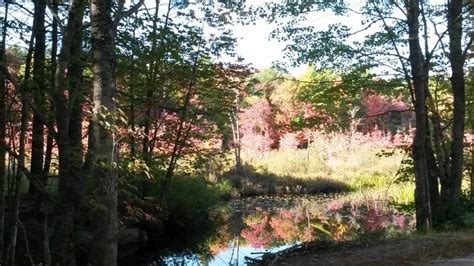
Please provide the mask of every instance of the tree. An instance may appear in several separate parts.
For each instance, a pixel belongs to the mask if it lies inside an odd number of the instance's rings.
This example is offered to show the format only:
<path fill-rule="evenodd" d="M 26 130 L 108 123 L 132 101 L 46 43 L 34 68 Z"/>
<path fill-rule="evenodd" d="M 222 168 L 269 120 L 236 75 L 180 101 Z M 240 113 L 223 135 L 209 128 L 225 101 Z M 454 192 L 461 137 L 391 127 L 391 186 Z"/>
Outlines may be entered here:
<path fill-rule="evenodd" d="M 469 44 L 464 53 L 462 45 L 463 31 L 463 0 L 450 0 L 448 3 L 448 10 L 447 19 L 449 38 L 449 58 L 451 69 L 451 84 L 454 98 L 453 102 L 452 139 L 450 159 L 450 164 L 451 172 L 444 180 L 446 184 L 442 186 L 441 195 L 443 200 L 455 202 L 459 200 L 461 193 L 461 189 L 463 176 L 464 132 L 465 106 L 465 77 L 464 68 Z M 471 40 L 472 43 L 472 35 Z"/>
<path fill-rule="evenodd" d="M 85 5 L 85 1 L 81 0 L 75 0 L 70 2 L 68 14 L 68 19 L 62 40 L 61 50 L 59 55 L 55 73 L 53 97 L 57 130 L 57 133 L 55 137 L 58 144 L 58 162 L 59 186 L 58 190 L 59 196 L 56 205 L 57 209 L 56 213 L 60 218 L 58 229 L 58 238 L 63 243 L 60 247 L 60 262 L 67 265 L 75 265 L 75 261 L 74 228 L 76 211 L 81 197 L 81 184 L 86 180 L 78 175 L 78 168 L 81 167 L 82 155 L 80 152 L 81 142 L 81 127 L 76 126 L 81 123 L 81 113 L 76 109 L 80 108 L 82 96 L 80 80 L 82 76 L 81 57 L 82 47 L 82 30 Z M 66 88 L 69 88 L 68 93 L 70 97 L 66 97 Z"/>
<path fill-rule="evenodd" d="M 44 158 L 44 135 L 45 131 L 44 126 L 44 122 L 41 116 L 45 114 L 45 104 L 46 80 L 45 65 L 46 43 L 46 30 L 45 26 L 46 4 L 46 0 L 33 1 L 35 5 L 34 12 L 33 30 L 35 35 L 34 56 L 32 74 L 33 78 L 31 87 L 34 100 L 34 104 L 37 111 L 33 116 L 32 142 L 31 163 L 30 169 L 31 174 L 39 178 L 41 178 L 43 174 Z M 34 193 L 34 186 L 30 186 L 30 193 Z"/>
<path fill-rule="evenodd" d="M 202 29 L 202 22 L 218 28 L 227 23 L 225 14 L 216 13 L 207 5 L 196 2 L 203 12 L 198 19 L 193 12 L 183 13 L 187 6 L 170 0 L 166 18 L 162 20 L 158 11 L 160 1 L 156 1 L 156 13 L 148 16 L 148 10 L 139 9 L 143 1 L 132 2 L 105 0 L 94 0 L 88 8 L 84 0 L 73 0 L 66 3 L 41 1 L 34 1 L 35 11 L 29 14 L 30 3 L 7 2 L 16 8 L 7 28 L 7 17 L 3 21 L 0 80 L 8 80 L 8 88 L 0 87 L 0 179 L 5 174 L 5 151 L 14 162 L 15 178 L 12 178 L 8 209 L 11 213 L 7 222 L 10 229 L 8 237 L 3 237 L 8 245 L 5 265 L 22 263 L 17 253 L 18 233 L 23 228 L 20 223 L 21 179 L 27 176 L 32 191 L 37 195 L 35 218 L 40 226 L 41 232 L 35 227 L 26 228 L 33 235 L 41 235 L 42 239 L 26 236 L 26 241 L 43 246 L 43 257 L 31 257 L 31 263 L 74 265 L 85 262 L 78 256 L 81 243 L 74 235 L 79 231 L 95 231 L 94 239 L 84 247 L 91 250 L 91 264 L 117 264 L 118 213 L 117 206 L 119 167 L 126 162 L 118 157 L 119 151 L 129 157 L 139 157 L 136 152 L 128 152 L 121 144 L 130 140 L 130 147 L 144 150 L 142 157 L 147 157 L 161 170 L 168 170 L 167 183 L 172 177 L 179 158 L 188 155 L 198 164 L 204 153 L 206 141 L 217 138 L 218 128 L 224 128 L 226 115 L 231 107 L 231 93 L 220 85 L 218 66 L 209 58 L 231 49 L 234 40 L 226 30 L 218 37 L 207 38 Z M 19 58 L 17 77 L 12 78 L 5 63 L 6 37 L 10 28 L 22 39 L 25 34 L 31 38 L 24 40 L 30 48 Z M 6 103 L 15 108 L 13 118 L 4 119 Z M 48 179 L 58 180 L 57 193 L 48 191 Z M 126 126 L 135 129 L 147 128 L 146 138 L 133 129 L 133 141 Z M 123 103 L 133 107 L 129 115 L 118 108 Z M 149 121 L 143 124 L 141 110 L 149 113 Z M 133 39 L 127 32 L 131 24 L 136 30 Z M 84 17 L 90 11 L 91 23 L 83 23 Z M 84 138 L 86 125 L 89 129 L 88 144 Z M 124 25 L 121 18 L 134 14 Z M 93 104 L 90 115 L 87 114 L 90 98 Z M 7 126 L 12 129 L 7 138 L 5 132 Z M 51 43 L 47 37 L 47 32 L 51 32 Z M 88 87 L 92 75 L 92 90 Z M 134 182 L 126 180 L 127 186 Z M 132 195 L 128 187 L 127 196 Z M 148 82 L 141 83 L 142 78 Z"/>
<path fill-rule="evenodd" d="M 0 49 L 0 261 L 3 261 L 4 255 L 4 251 L 5 213 L 5 189 L 6 167 L 6 155 L 7 151 L 6 134 L 7 125 L 6 100 L 7 90 L 6 86 L 7 78 L 6 53 L 6 44 L 8 9 L 8 1 L 4 5 L 5 15 L 2 21 Z"/>
<path fill-rule="evenodd" d="M 426 1 L 366 1 L 359 11 L 355 11 L 349 2 L 333 1 L 320 2 L 316 1 L 294 2 L 286 4 L 270 3 L 262 10 L 262 14 L 271 18 L 281 17 L 290 15 L 294 18 L 280 30 L 275 31 L 275 35 L 292 41 L 288 50 L 296 63 L 309 63 L 323 68 L 330 67 L 337 70 L 366 69 L 383 68 L 383 74 L 397 75 L 403 79 L 415 107 L 416 120 L 416 137 L 413 144 L 413 155 L 416 187 L 417 225 L 419 229 L 428 229 L 434 224 L 452 218 L 448 206 L 460 198 L 462 177 L 464 120 L 464 65 L 467 48 L 472 41 L 461 42 L 466 33 L 462 22 L 469 8 L 460 1 L 449 1 L 447 6 L 430 4 Z M 436 108 L 436 103 L 429 86 L 430 76 L 436 73 L 446 76 L 448 72 L 444 65 L 450 61 L 454 109 L 448 120 L 442 119 Z M 316 30 L 314 26 L 302 23 L 308 14 L 322 10 L 332 10 L 336 15 L 347 14 L 361 14 L 364 18 L 360 30 L 353 30 L 350 26 L 340 23 L 330 24 L 327 30 Z M 364 32 L 363 41 L 354 41 L 351 37 Z M 449 54 L 445 49 L 446 40 L 449 39 Z M 452 134 L 444 134 L 445 128 L 451 128 Z M 434 45 L 430 42 L 430 38 L 436 40 Z M 441 191 L 438 191 L 438 183 L 441 183 Z"/>
<path fill-rule="evenodd" d="M 96 199 L 95 214 L 94 246 L 92 253 L 92 264 L 97 265 L 117 265 L 118 222 L 117 209 L 117 171 L 116 167 L 118 152 L 116 148 L 116 140 L 113 133 L 115 122 L 113 115 L 116 111 L 115 101 L 116 93 L 116 78 L 115 73 L 116 69 L 115 54 L 115 27 L 111 12 L 114 1 L 110 0 L 91 0 L 91 19 L 93 70 L 93 125 L 91 137 L 94 161 L 93 182 L 97 185 L 93 195 Z"/>

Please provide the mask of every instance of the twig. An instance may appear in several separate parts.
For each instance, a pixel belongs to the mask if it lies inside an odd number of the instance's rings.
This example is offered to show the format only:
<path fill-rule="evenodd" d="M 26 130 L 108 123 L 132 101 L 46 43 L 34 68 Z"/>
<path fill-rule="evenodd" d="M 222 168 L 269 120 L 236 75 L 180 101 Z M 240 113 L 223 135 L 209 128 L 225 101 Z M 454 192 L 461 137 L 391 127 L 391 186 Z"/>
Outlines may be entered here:
<path fill-rule="evenodd" d="M 30 261 L 31 265 L 35 265 L 30 252 L 29 244 L 28 239 L 26 234 L 26 230 L 24 226 L 20 220 L 21 219 L 17 219 L 17 222 L 20 227 L 22 230 L 25 243 L 26 253 L 26 254 Z"/>
<path fill-rule="evenodd" d="M 31 174 L 26 167 L 18 165 L 19 170 L 30 180 L 33 185 L 45 198 L 50 199 L 50 195 L 46 189 L 44 184 L 43 183 L 39 178 L 34 175 Z M 7 151 L 9 155 L 10 156 L 18 161 L 19 155 L 9 147 L 7 147 Z"/>

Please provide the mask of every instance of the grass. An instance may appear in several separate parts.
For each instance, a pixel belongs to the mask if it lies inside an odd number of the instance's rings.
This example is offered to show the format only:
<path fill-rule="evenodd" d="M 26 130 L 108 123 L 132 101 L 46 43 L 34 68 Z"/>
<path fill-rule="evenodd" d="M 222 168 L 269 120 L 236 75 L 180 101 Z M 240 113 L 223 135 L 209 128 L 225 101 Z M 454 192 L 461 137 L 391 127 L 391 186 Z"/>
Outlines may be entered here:
<path fill-rule="evenodd" d="M 351 136 L 339 133 L 322 134 L 317 135 L 308 149 L 296 149 L 274 150 L 263 153 L 243 151 L 242 156 L 245 163 L 244 169 L 239 172 L 231 170 L 222 175 L 222 179 L 231 181 L 240 196 L 299 194 L 350 192 L 355 195 L 360 196 L 382 197 L 402 202 L 410 202 L 413 198 L 413 186 L 405 184 L 395 184 L 394 181 L 404 157 L 403 151 L 395 147 L 387 137 L 374 137 L 357 133 Z"/>
<path fill-rule="evenodd" d="M 343 133 L 334 133 L 330 134 L 318 134 L 308 149 L 295 149 L 272 151 L 254 161 L 251 155 L 247 153 L 245 157 L 248 160 L 258 168 L 271 169 L 272 172 L 278 175 L 290 174 L 305 178 L 311 178 L 317 176 L 342 180 L 349 180 L 355 177 L 380 175 L 393 176 L 397 171 L 403 154 L 398 152 L 389 157 L 379 156 L 382 151 L 392 149 L 394 146 L 384 138 L 380 139 L 370 137 L 369 135 L 355 134 L 351 136 Z"/>
<path fill-rule="evenodd" d="M 294 195 L 305 194 L 328 193 L 332 193 L 347 192 L 351 189 L 348 184 L 340 181 L 321 177 L 310 178 L 300 178 L 290 175 L 281 176 L 268 172 L 264 172 L 262 173 L 257 171 L 249 165 L 246 165 L 240 172 L 233 170 L 226 173 L 222 178 L 225 180 L 230 181 L 236 190 L 233 196 L 239 196 L 244 197 L 264 195 Z"/>

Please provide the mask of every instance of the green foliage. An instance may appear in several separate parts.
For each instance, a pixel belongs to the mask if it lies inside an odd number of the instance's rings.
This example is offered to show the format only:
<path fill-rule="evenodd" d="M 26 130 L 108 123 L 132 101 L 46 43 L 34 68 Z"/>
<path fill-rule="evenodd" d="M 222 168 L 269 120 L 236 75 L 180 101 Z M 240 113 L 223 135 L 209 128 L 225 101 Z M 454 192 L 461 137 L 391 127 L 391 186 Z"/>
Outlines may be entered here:
<path fill-rule="evenodd" d="M 388 176 L 378 175 L 375 175 L 371 176 L 358 176 L 354 178 L 350 182 L 350 186 L 355 190 L 364 190 L 372 188 L 382 187 L 386 187 L 389 185 L 390 179 L 386 177 Z"/>
<path fill-rule="evenodd" d="M 209 218 L 211 208 L 216 206 L 224 199 L 229 198 L 233 192 L 233 188 L 229 181 L 217 182 L 212 183 L 208 181 L 202 176 L 195 173 L 193 175 L 185 174 L 181 171 L 172 178 L 171 183 L 165 197 L 162 202 L 159 202 L 165 175 L 164 163 L 158 156 L 154 160 L 147 163 L 139 158 L 129 158 L 123 158 L 123 163 L 120 168 L 120 195 L 130 201 L 141 199 L 141 192 L 144 185 L 148 186 L 149 195 L 144 200 L 149 203 L 136 206 L 134 212 L 143 213 L 151 215 L 149 204 L 155 204 L 162 207 L 160 219 L 164 219 L 164 213 L 166 213 L 167 219 L 176 224 L 184 224 L 189 223 L 198 224 L 205 221 Z"/>
<path fill-rule="evenodd" d="M 220 186 L 214 186 L 201 177 L 179 176 L 175 176 L 171 183 L 169 192 L 166 197 L 165 201 L 170 211 L 170 215 L 174 221 L 199 223 L 207 219 L 210 208 L 216 205 L 220 202 L 220 194 L 225 192 L 225 190 L 229 188 L 228 185 L 224 184 Z"/>
<path fill-rule="evenodd" d="M 450 230 L 470 229 L 474 229 L 474 201 L 468 193 L 463 193 L 459 201 L 453 202 L 444 202 L 442 215 L 437 215 L 434 217 L 435 225 L 438 229 L 452 231 Z"/>

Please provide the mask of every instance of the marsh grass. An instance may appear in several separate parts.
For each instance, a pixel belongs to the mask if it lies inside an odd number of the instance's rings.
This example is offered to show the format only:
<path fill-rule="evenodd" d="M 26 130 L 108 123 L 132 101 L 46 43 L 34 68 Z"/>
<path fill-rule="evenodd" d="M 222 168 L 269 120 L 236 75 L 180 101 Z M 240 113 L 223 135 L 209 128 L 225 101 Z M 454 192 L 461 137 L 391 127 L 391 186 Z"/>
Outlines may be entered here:
<path fill-rule="evenodd" d="M 268 172 L 260 172 L 256 170 L 250 165 L 245 165 L 240 171 L 232 170 L 224 174 L 223 179 L 231 182 L 238 192 L 237 191 L 237 196 L 246 197 L 264 195 L 297 195 L 306 194 L 329 193 L 336 193 L 347 192 L 351 190 L 349 185 L 340 181 L 321 177 L 311 178 L 300 178 L 290 175 L 278 175 Z"/>
<path fill-rule="evenodd" d="M 404 156 L 404 151 L 392 142 L 389 137 L 367 135 L 356 133 L 351 135 L 343 133 L 318 133 L 307 149 L 288 149 L 274 150 L 262 153 L 243 151 L 244 168 L 239 171 L 230 170 L 221 176 L 225 180 L 230 180 L 242 196 L 296 194 L 306 194 L 344 192 L 352 192 L 356 195 L 391 198 L 398 201 L 407 202 L 412 200 L 412 187 L 406 183 L 399 184 L 394 182 Z"/>

